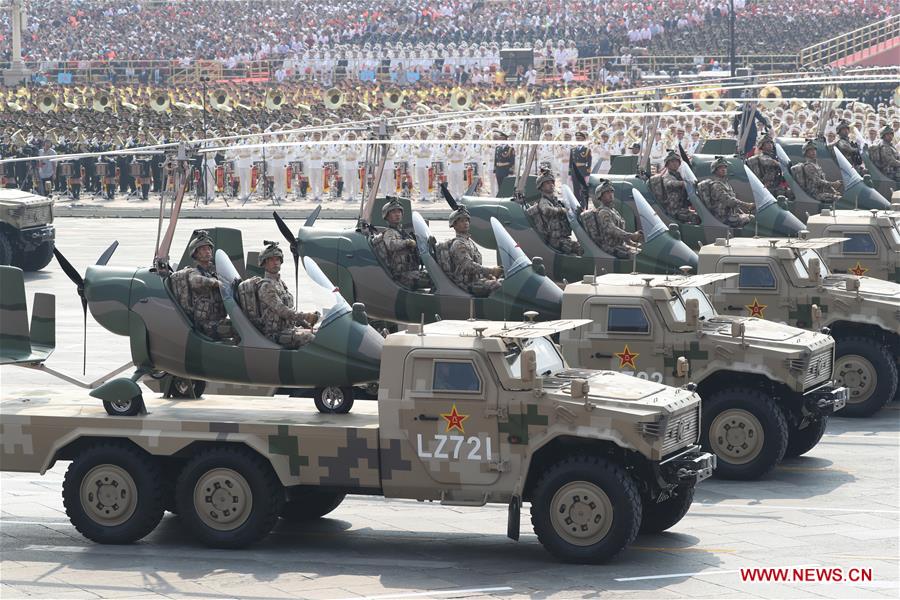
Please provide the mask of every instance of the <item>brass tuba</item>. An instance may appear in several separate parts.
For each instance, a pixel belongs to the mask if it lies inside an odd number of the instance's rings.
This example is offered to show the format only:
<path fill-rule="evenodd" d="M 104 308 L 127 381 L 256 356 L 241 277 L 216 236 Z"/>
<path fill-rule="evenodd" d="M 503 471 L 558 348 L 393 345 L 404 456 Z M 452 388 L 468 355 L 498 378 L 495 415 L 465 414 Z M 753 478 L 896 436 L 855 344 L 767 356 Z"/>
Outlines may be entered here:
<path fill-rule="evenodd" d="M 467 110 L 471 108 L 472 104 L 472 98 L 471 93 L 461 90 L 457 90 L 451 94 L 450 101 L 449 103 L 451 108 L 455 110 Z"/>
<path fill-rule="evenodd" d="M 211 106 L 213 110 L 225 112 L 231 112 L 231 105 L 232 101 L 228 93 L 225 89 L 217 89 L 210 93 L 209 100 Z"/>
<path fill-rule="evenodd" d="M 113 106 L 113 100 L 111 96 L 106 92 L 101 92 L 99 95 L 95 96 L 92 102 L 92 106 L 93 110 L 100 112 L 104 112 L 108 109 L 111 109 Z"/>
<path fill-rule="evenodd" d="M 532 95 L 525 89 L 517 89 L 510 95 L 509 102 L 511 104 L 524 104 L 528 103 L 532 101 Z"/>
<path fill-rule="evenodd" d="M 764 107 L 770 109 L 776 108 L 780 103 L 782 96 L 782 92 L 777 86 L 771 85 L 767 85 L 761 89 L 759 95 L 761 99 L 760 104 Z"/>
<path fill-rule="evenodd" d="M 343 93 L 338 88 L 332 87 L 324 92 L 323 97 L 323 102 L 326 108 L 334 110 L 339 108 L 344 104 L 345 100 Z"/>
<path fill-rule="evenodd" d="M 719 106 L 720 91 L 716 89 L 703 89 L 695 92 L 694 97 L 697 106 L 699 110 L 708 111 L 713 111 Z"/>
<path fill-rule="evenodd" d="M 54 111 L 57 107 L 57 101 L 56 96 L 46 91 L 39 96 L 36 104 L 38 108 L 42 113 L 46 113 Z"/>
<path fill-rule="evenodd" d="M 392 88 L 383 93 L 383 104 L 386 109 L 397 109 L 401 107 L 403 103 L 403 92 L 397 88 Z"/>
<path fill-rule="evenodd" d="M 823 99 L 839 100 L 844 98 L 844 94 L 842 89 L 838 85 L 834 84 L 830 84 L 823 86 L 820 97 Z"/>
<path fill-rule="evenodd" d="M 270 111 L 276 111 L 281 109 L 285 103 L 285 94 L 280 90 L 271 90 L 266 93 L 265 104 L 266 109 Z"/>
<path fill-rule="evenodd" d="M 171 102 L 168 94 L 162 90 L 158 90 L 151 95 L 149 103 L 152 109 L 157 112 L 169 112 Z"/>

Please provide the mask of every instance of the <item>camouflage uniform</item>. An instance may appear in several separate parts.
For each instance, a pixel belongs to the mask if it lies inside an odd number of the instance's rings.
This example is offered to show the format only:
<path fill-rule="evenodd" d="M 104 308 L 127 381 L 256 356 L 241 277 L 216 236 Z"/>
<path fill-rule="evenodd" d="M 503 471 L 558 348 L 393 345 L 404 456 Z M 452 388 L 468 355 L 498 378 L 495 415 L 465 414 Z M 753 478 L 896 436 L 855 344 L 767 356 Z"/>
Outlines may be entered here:
<path fill-rule="evenodd" d="M 709 181 L 709 208 L 715 217 L 730 227 L 743 227 L 752 220 L 752 215 L 744 211 L 751 211 L 754 205 L 742 201 L 737 198 L 732 187 L 726 178 L 719 178 L 714 174 Z"/>
<path fill-rule="evenodd" d="M 381 235 L 388 260 L 388 268 L 393 279 L 405 287 L 413 289 L 419 289 L 431 287 L 432 283 L 427 273 L 421 269 L 421 263 L 412 236 L 402 229 L 401 225 L 388 225 Z"/>
<path fill-rule="evenodd" d="M 855 169 L 859 170 L 863 168 L 863 162 L 859 147 L 856 143 L 850 140 L 847 133 L 839 133 L 844 129 L 849 127 L 849 123 L 842 121 L 838 126 L 839 136 L 833 147 L 840 151 Z"/>
<path fill-rule="evenodd" d="M 567 211 L 560 200 L 554 196 L 542 195 L 538 202 L 528 208 L 528 213 L 533 217 L 535 228 L 539 234 L 550 247 L 559 252 L 566 254 L 582 255 L 582 249 L 579 243 L 571 238 L 572 230 L 567 218 Z"/>
<path fill-rule="evenodd" d="M 774 154 L 770 154 L 761 151 L 750 158 L 746 160 L 746 165 L 760 180 L 769 192 L 775 197 L 784 196 L 789 199 L 793 199 L 793 193 L 787 185 L 784 179 L 781 166 Z"/>
<path fill-rule="evenodd" d="M 269 338 L 288 349 L 296 349 L 307 344 L 315 338 L 310 328 L 302 326 L 307 324 L 305 315 L 294 310 L 294 299 L 283 282 L 277 274 L 266 273 L 260 282 L 258 290 L 259 305 L 262 333 Z"/>
<path fill-rule="evenodd" d="M 660 201 L 667 215 L 673 219 L 683 223 L 694 224 L 700 224 L 700 218 L 691 207 L 688 198 L 687 189 L 680 172 L 671 172 L 667 168 L 663 174 L 655 176 L 661 178 L 662 189 L 664 194 Z"/>
<path fill-rule="evenodd" d="M 627 243 L 632 234 L 624 229 L 625 221 L 615 208 L 611 206 L 601 206 L 597 208 L 592 208 L 581 213 L 581 220 L 588 235 L 602 250 L 618 258 L 631 258 L 633 254 L 633 246 Z"/>
<path fill-rule="evenodd" d="M 446 274 L 458 285 L 476 297 L 486 297 L 501 286 L 501 281 L 487 278 L 492 274 L 492 269 L 484 267 L 482 263 L 482 257 L 476 245 L 471 239 L 469 235 L 457 234 L 456 238 L 451 242 L 449 251 L 453 271 Z"/>
<path fill-rule="evenodd" d="M 881 130 L 882 141 L 881 143 L 870 147 L 868 151 L 870 159 L 882 174 L 896 181 L 900 181 L 900 154 L 894 146 L 883 137 L 894 133 L 893 129 L 888 125 Z"/>
<path fill-rule="evenodd" d="M 234 337 L 234 331 L 228 318 L 213 264 L 208 270 L 199 264 L 184 268 L 172 275 L 173 280 L 185 281 L 186 285 L 172 285 L 178 302 L 191 319 L 196 329 L 212 339 L 220 340 Z M 190 242 L 191 257 L 203 245 L 213 246 L 211 239 L 202 232 Z"/>
<path fill-rule="evenodd" d="M 803 190 L 810 195 L 817 201 L 833 203 L 841 199 L 841 194 L 836 191 L 834 185 L 826 179 L 824 171 L 817 163 L 816 159 L 812 158 L 806 158 L 804 162 L 791 168 L 791 173 Z"/>

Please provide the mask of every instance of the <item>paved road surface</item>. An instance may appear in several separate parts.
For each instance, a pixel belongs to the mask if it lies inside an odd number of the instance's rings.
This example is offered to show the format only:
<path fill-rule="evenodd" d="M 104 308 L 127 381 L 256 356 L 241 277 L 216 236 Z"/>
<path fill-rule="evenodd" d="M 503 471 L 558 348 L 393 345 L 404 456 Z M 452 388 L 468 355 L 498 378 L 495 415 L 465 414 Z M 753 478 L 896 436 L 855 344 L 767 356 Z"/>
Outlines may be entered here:
<path fill-rule="evenodd" d="M 247 550 L 223 551 L 202 548 L 186 536 L 177 516 L 167 515 L 158 529 L 137 545 L 101 547 L 82 538 L 67 521 L 59 492 L 66 464 L 59 464 L 46 474 L 0 474 L 0 597 L 105 598 L 328 598 L 586 597 L 604 593 L 624 598 L 725 597 L 897 597 L 900 592 L 900 405 L 894 403 L 870 420 L 833 419 L 823 442 L 804 458 L 788 460 L 761 482 L 708 481 L 701 484 L 690 514 L 667 534 L 639 537 L 634 546 L 608 565 L 592 567 L 558 564 L 538 544 L 524 510 L 520 542 L 505 538 L 506 507 L 462 508 L 360 497 L 350 498 L 326 519 L 304 526 L 281 523 L 266 541 Z M 141 219 L 115 220 L 62 219 L 57 222 L 59 247 L 82 271 L 115 238 L 122 243 L 111 264 L 148 264 L 155 240 L 155 222 Z M 44 272 L 28 276 L 29 305 L 34 291 L 57 293 L 58 348 L 49 365 L 72 374 L 81 372 L 81 312 L 73 287 L 53 262 Z M 874 581 L 850 583 L 801 582 L 777 583 L 742 583 L 740 568 L 800 566 L 872 569 Z M 110 334 L 88 319 L 88 379 L 128 360 L 127 340 Z M 2 368 L 2 398 L 50 394 L 72 386 L 31 371 Z M 241 227 L 248 245 L 278 236 L 270 221 L 228 221 L 222 224 Z M 311 309 L 328 296 L 303 292 L 303 309 Z M 175 238 L 178 255 L 196 221 L 190 221 Z M 439 239 L 450 234 L 445 225 L 434 225 Z"/>

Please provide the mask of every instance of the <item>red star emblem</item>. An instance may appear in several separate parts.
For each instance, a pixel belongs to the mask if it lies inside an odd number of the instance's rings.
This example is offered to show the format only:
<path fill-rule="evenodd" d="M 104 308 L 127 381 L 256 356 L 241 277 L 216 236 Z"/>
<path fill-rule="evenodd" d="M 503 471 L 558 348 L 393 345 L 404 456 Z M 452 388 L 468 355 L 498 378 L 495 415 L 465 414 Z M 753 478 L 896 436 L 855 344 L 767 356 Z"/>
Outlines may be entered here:
<path fill-rule="evenodd" d="M 451 410 L 449 413 L 441 414 L 442 417 L 447 421 L 446 432 L 449 432 L 455 429 L 464 434 L 463 422 L 470 416 L 461 414 L 457 410 L 457 408 L 454 403 Z"/>
<path fill-rule="evenodd" d="M 619 368 L 621 369 L 627 366 L 634 370 L 637 370 L 635 359 L 641 354 L 637 353 L 632 353 L 629 348 L 627 343 L 623 351 L 615 354 L 619 358 L 620 362 Z"/>
<path fill-rule="evenodd" d="M 749 312 L 749 317 L 758 317 L 764 319 L 764 311 L 768 305 L 760 304 L 755 296 L 752 304 L 746 306 Z"/>
<path fill-rule="evenodd" d="M 863 276 L 869 269 L 862 266 L 859 260 L 854 268 L 849 269 L 849 272 L 859 277 Z"/>

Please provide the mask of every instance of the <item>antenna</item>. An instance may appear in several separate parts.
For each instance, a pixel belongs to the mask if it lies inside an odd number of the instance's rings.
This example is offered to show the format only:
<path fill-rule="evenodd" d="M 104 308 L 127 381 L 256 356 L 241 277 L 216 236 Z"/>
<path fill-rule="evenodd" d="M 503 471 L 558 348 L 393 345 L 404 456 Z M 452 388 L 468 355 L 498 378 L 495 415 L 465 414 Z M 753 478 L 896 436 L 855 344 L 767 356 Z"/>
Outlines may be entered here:
<path fill-rule="evenodd" d="M 475 313 L 474 306 L 474 298 L 470 298 L 469 301 L 469 318 L 470 322 L 475 320 L 474 311 Z"/>

